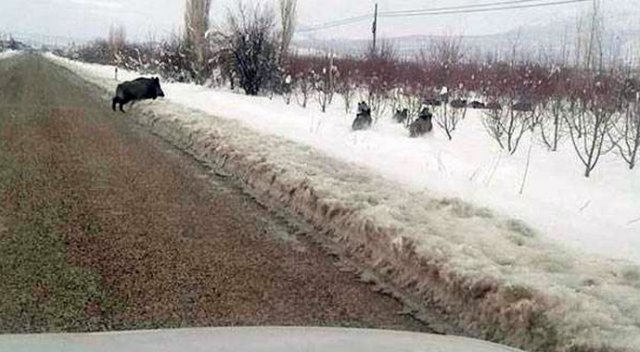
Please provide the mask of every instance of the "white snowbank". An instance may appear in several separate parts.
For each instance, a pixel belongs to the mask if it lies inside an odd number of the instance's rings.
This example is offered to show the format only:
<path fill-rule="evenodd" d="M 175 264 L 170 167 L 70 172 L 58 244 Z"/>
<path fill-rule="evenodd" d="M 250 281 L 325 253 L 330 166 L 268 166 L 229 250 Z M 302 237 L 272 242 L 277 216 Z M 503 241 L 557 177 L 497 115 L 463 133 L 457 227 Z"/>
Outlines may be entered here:
<path fill-rule="evenodd" d="M 19 51 L 11 50 L 8 50 L 0 52 L 0 59 L 5 59 L 16 55 L 19 54 Z"/>
<path fill-rule="evenodd" d="M 518 195 L 527 153 L 504 156 L 483 131 L 476 112 L 470 112 L 450 143 L 438 134 L 415 140 L 409 139 L 401 127 L 381 119 L 372 131 L 353 133 L 348 129 L 352 119 L 335 107 L 326 114 L 283 104 L 281 99 L 257 98 L 185 84 L 163 84 L 168 101 L 214 115 L 186 114 L 166 102 L 157 103 L 151 108 L 166 112 L 176 111 L 176 117 L 192 130 L 222 130 L 240 145 L 260 151 L 265 159 L 304 174 L 325 195 L 352 206 L 381 224 L 398 228 L 402 235 L 415 240 L 419 252 L 430 258 L 441 258 L 448 266 L 465 275 L 481 277 L 489 276 L 510 284 L 531 287 L 560 300 L 547 314 L 563 323 L 562 335 L 595 345 L 602 343 L 633 348 L 640 346 L 640 270 L 636 264 L 640 262 L 639 224 L 634 223 L 634 205 L 640 204 L 639 171 L 631 172 L 614 159 L 604 159 L 591 180 L 582 179 L 580 166 L 569 148 L 554 155 L 533 145 L 532 165 L 524 194 Z M 51 60 L 76 72 L 86 79 L 106 88 L 114 88 L 113 67 L 85 64 L 50 56 Z M 131 79 L 138 74 L 120 70 L 120 79 Z M 319 157 L 315 150 L 354 166 Z M 629 261 L 606 259 L 615 257 Z M 524 222 L 507 219 L 518 218 Z"/>

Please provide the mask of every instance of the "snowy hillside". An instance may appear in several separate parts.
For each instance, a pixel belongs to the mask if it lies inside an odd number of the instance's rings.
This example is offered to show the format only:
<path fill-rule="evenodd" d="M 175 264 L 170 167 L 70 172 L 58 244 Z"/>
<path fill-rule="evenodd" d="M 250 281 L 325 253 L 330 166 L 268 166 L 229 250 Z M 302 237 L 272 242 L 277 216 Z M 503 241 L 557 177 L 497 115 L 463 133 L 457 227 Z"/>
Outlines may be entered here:
<path fill-rule="evenodd" d="M 589 4 L 580 7 L 552 8 L 544 11 L 565 10 L 569 12 L 559 12 L 553 16 L 528 14 L 524 11 L 518 14 L 518 19 L 507 19 L 482 23 L 484 29 L 492 33 L 481 33 L 471 30 L 461 30 L 462 24 L 458 24 L 455 29 L 429 32 L 424 34 L 416 34 L 424 31 L 414 31 L 409 35 L 385 34 L 383 40 L 389 42 L 398 56 L 408 59 L 413 59 L 423 50 L 427 50 L 433 41 L 443 39 L 443 34 L 460 36 L 461 42 L 468 54 L 481 53 L 493 54 L 505 57 L 511 56 L 515 45 L 519 55 L 539 58 L 541 54 L 546 58 L 560 58 L 575 49 L 577 22 L 581 15 L 588 19 Z M 633 0 L 619 0 L 605 3 L 604 13 L 606 34 L 603 43 L 608 55 L 625 57 L 632 54 L 637 56 L 639 52 L 638 32 L 640 34 L 640 23 L 637 19 L 640 12 L 640 2 Z M 336 36 L 300 37 L 293 43 L 303 51 L 335 52 L 342 55 L 361 55 L 366 52 L 370 39 L 349 39 L 339 32 Z M 487 13 L 488 19 L 499 18 L 503 13 Z M 463 22 L 478 21 L 477 16 L 464 17 Z M 398 28 L 402 28 L 402 22 L 393 22 Z M 509 23 L 518 24 L 510 27 Z"/>
<path fill-rule="evenodd" d="M 371 206 L 362 210 L 382 223 L 391 223 L 400 228 L 418 242 L 422 251 L 446 259 L 453 269 L 478 276 L 489 275 L 514 283 L 530 285 L 565 302 L 548 313 L 566 322 L 566 329 L 583 338 L 590 336 L 597 342 L 617 341 L 616 345 L 631 346 L 640 342 L 640 209 L 640 170 L 630 171 L 612 154 L 603 159 L 590 179 L 583 178 L 581 165 L 570 146 L 565 144 L 558 153 L 551 153 L 528 137 L 516 155 L 510 156 L 502 152 L 483 129 L 479 111 L 470 111 L 455 133 L 453 141 L 449 142 L 439 130 L 422 139 L 409 139 L 404 128 L 391 122 L 389 116 L 382 116 L 371 131 L 354 133 L 349 130 L 353 115 L 345 115 L 342 107 L 336 104 L 325 115 L 313 104 L 305 110 L 294 104 L 287 106 L 280 97 L 249 97 L 231 92 L 184 84 L 163 84 L 169 102 L 210 113 L 211 118 L 175 115 L 195 130 L 224 129 L 231 134 L 255 133 L 263 136 L 261 147 L 270 157 L 283 148 L 278 140 L 293 141 L 297 151 L 315 150 L 334 159 L 368 170 L 373 176 L 361 180 L 362 184 L 349 190 L 338 188 L 344 178 L 349 178 L 349 170 L 333 167 L 336 179 L 323 179 L 323 184 L 328 187 L 334 184 L 333 196 L 344 199 L 356 197 Z M 105 87 L 114 87 L 113 67 L 78 63 L 50 56 L 52 60 Z M 312 170 L 323 160 L 303 160 L 288 152 L 272 158 L 285 165 Z M 458 219 L 440 218 L 442 207 L 456 209 Z M 120 71 L 122 80 L 134 78 L 137 73 Z M 531 153 L 529 175 L 524 178 L 529 149 Z M 172 109 L 166 104 L 161 109 Z"/>

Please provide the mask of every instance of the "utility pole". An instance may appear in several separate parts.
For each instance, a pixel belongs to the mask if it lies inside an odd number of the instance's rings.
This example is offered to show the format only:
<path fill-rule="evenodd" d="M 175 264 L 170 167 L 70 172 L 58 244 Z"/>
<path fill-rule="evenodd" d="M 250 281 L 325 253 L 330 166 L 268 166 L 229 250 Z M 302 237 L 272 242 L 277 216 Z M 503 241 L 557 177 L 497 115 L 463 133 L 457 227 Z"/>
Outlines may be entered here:
<path fill-rule="evenodd" d="M 373 37 L 372 53 L 375 57 L 376 53 L 377 26 L 378 14 L 378 3 L 375 4 L 374 17 L 372 29 Z"/>

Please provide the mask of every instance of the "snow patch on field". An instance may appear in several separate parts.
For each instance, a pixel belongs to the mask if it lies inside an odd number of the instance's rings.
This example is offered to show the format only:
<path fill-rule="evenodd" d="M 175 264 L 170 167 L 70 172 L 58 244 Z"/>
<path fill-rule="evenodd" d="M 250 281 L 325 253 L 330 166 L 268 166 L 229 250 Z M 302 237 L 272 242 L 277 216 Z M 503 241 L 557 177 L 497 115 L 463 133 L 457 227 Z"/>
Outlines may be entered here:
<path fill-rule="evenodd" d="M 337 109 L 324 114 L 285 105 L 279 99 L 255 98 L 183 84 L 163 84 L 168 101 L 143 106 L 171 116 L 182 129 L 221 134 L 229 144 L 308 180 L 324 198 L 347 205 L 380 226 L 398 229 L 398 235 L 391 245 L 402 246 L 403 237 L 416 243 L 416 252 L 448 269 L 470 277 L 491 277 L 510 287 L 530 287 L 552 297 L 547 316 L 560 323 L 560 337 L 595 346 L 600 344 L 637 349 L 640 344 L 640 282 L 638 230 L 632 221 L 619 220 L 633 215 L 633 205 L 640 204 L 638 173 L 631 173 L 614 160 L 605 160 L 592 180 L 581 179 L 579 166 L 569 153 L 550 154 L 535 145 L 532 170 L 523 196 L 518 195 L 526 157 L 522 155 L 511 157 L 501 154 L 481 130 L 478 114 L 472 113 L 464 120 L 452 143 L 437 135 L 410 141 L 401 127 L 381 120 L 371 132 L 349 133 L 350 118 Z M 85 64 L 49 56 L 53 60 L 106 89 L 114 89 L 113 67 Z M 132 79 L 137 73 L 120 71 L 120 79 Z M 211 114 L 193 113 L 170 102 Z M 632 259 L 636 262 L 609 259 L 605 257 Z M 585 250 L 602 256 L 585 255 Z M 528 295 L 514 288 L 518 295 Z M 509 218 L 522 218 L 527 223 Z"/>

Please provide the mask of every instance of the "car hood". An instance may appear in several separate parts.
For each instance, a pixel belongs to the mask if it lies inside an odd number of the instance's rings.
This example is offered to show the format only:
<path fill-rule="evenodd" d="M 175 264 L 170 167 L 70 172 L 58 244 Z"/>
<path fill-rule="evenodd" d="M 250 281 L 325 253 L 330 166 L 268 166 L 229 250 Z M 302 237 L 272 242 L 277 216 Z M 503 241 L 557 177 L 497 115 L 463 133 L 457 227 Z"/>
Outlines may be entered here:
<path fill-rule="evenodd" d="M 410 352 L 517 352 L 518 350 L 482 341 L 452 336 L 378 330 L 296 327 L 231 327 L 229 328 L 208 328 L 165 330 L 149 330 L 118 332 L 66 334 L 0 335 L 0 351 L 28 352 L 109 352 L 113 351 L 126 352 L 181 352 L 186 351 L 195 352 L 240 351 L 263 352 L 309 352 L 313 351 L 350 352 Z"/>

